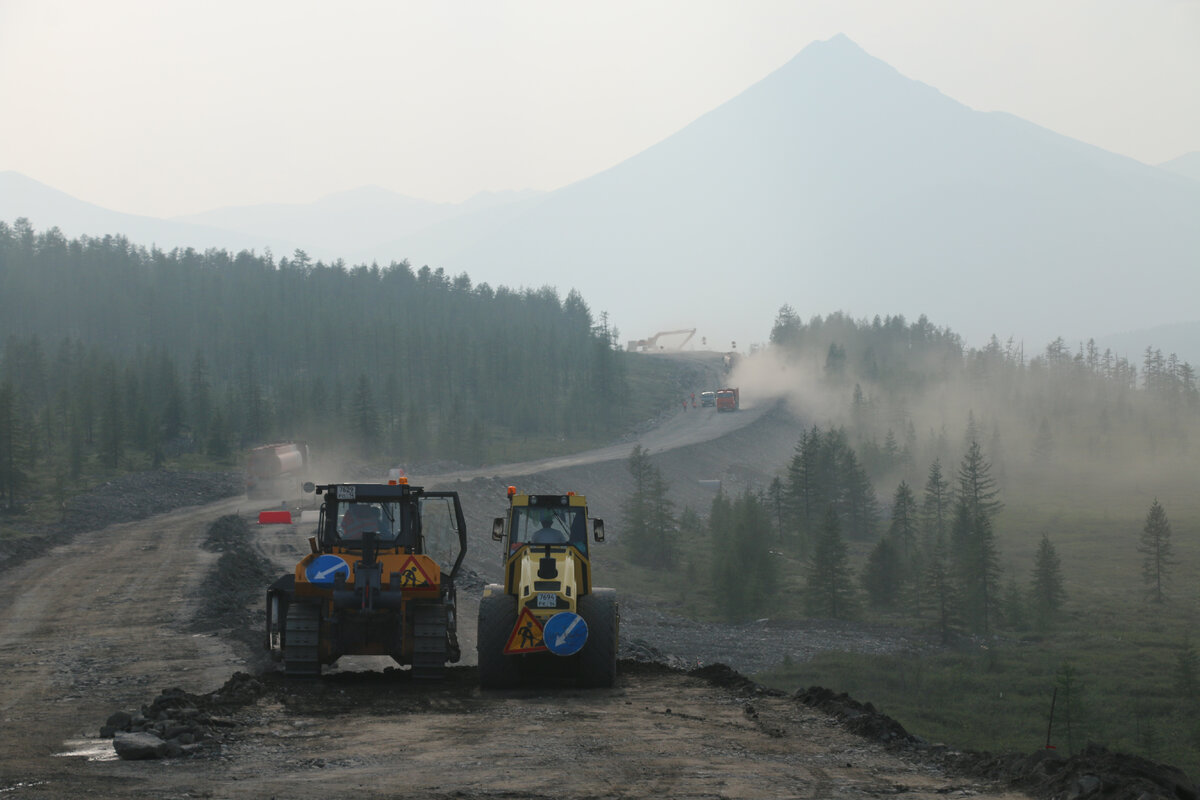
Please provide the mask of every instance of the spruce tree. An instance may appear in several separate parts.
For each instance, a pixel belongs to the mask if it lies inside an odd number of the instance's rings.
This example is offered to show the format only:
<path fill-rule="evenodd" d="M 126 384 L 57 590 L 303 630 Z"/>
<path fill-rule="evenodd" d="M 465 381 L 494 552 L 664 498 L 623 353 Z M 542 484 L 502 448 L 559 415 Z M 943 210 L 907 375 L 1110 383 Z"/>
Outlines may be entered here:
<path fill-rule="evenodd" d="M 0 495 L 4 502 L 4 508 L 10 511 L 17 507 L 17 498 L 27 481 L 26 466 L 28 462 L 27 425 L 22 413 L 20 399 L 10 382 L 6 381 L 0 385 Z"/>
<path fill-rule="evenodd" d="M 924 492 L 921 513 L 921 518 L 924 542 L 927 549 L 940 539 L 944 540 L 949 529 L 952 500 L 952 493 L 950 485 L 943 475 L 939 459 L 935 458 L 930 466 Z"/>
<path fill-rule="evenodd" d="M 999 491 L 991 474 L 991 465 L 985 458 L 981 448 L 977 441 L 971 440 L 958 472 L 958 500 L 966 504 L 972 515 L 979 515 L 992 519 L 1002 510 L 1003 505 L 999 500 Z"/>
<path fill-rule="evenodd" d="M 627 497 L 623 507 L 623 515 L 626 522 L 626 536 L 630 547 L 649 564 L 658 567 L 672 566 L 676 562 L 678 526 L 673 513 L 673 505 L 667 496 L 669 487 L 660 470 L 650 462 L 649 453 L 639 444 L 634 447 L 626 464 L 634 483 L 633 489 Z"/>
<path fill-rule="evenodd" d="M 1175 563 L 1172 557 L 1170 525 L 1164 509 L 1155 497 L 1147 516 L 1137 549 L 1144 556 L 1143 567 L 1143 579 L 1148 587 L 1148 596 L 1151 601 L 1160 604 L 1165 601 L 1165 583 L 1169 575 L 1170 568 Z"/>
<path fill-rule="evenodd" d="M 869 540 L 875 535 L 878 521 L 879 511 L 878 501 L 874 489 L 866 472 L 859 462 L 853 449 L 843 444 L 839 460 L 839 480 L 841 503 L 841 510 L 848 536 L 860 540 Z"/>
<path fill-rule="evenodd" d="M 800 556 L 807 556 L 812 535 L 819 517 L 819 511 L 824 505 L 822 499 L 826 496 L 828 476 L 823 473 L 820 466 L 821 452 L 824 446 L 824 436 L 818 427 L 814 426 L 811 430 L 803 432 L 787 468 L 784 499 L 789 531 L 793 532 L 798 542 Z"/>
<path fill-rule="evenodd" d="M 809 614 L 838 618 L 849 616 L 855 604 L 852 576 L 848 558 L 848 549 L 841 533 L 841 527 L 836 510 L 830 505 L 826 510 L 823 523 L 817 533 L 812 555 L 808 561 L 805 600 L 806 609 Z"/>
<path fill-rule="evenodd" d="M 925 588 L 925 593 L 932 606 L 943 645 L 949 642 L 952 628 L 957 621 L 956 612 L 959 606 L 957 588 L 953 579 L 947 543 L 945 537 L 938 537 L 932 542 L 927 554 L 921 580 Z"/>
<path fill-rule="evenodd" d="M 861 583 L 872 607 L 883 609 L 894 609 L 900 594 L 904 571 L 900 554 L 891 536 L 884 536 L 874 546 L 869 555 L 861 577 Z"/>
<path fill-rule="evenodd" d="M 1032 609 L 1036 624 L 1042 628 L 1048 627 L 1054 616 L 1065 601 L 1066 596 L 1061 569 L 1061 562 L 1054 546 L 1049 540 L 1047 535 L 1043 534 L 1035 559 L 1030 588 Z"/>
<path fill-rule="evenodd" d="M 188 413 L 195 438 L 202 440 L 208 429 L 212 412 L 212 390 L 209 366 L 202 353 L 196 352 L 193 359 L 190 379 Z"/>
<path fill-rule="evenodd" d="M 959 469 L 959 488 L 956 498 L 955 518 L 952 528 L 952 554 L 968 624 L 973 630 L 986 634 L 990 632 L 992 619 L 999 597 L 1000 564 L 992 520 L 1002 507 L 990 471 L 990 465 L 984 458 L 978 443 L 972 441 Z"/>
<path fill-rule="evenodd" d="M 892 513 L 888 533 L 899 548 L 902 562 L 911 563 L 917 556 L 917 546 L 918 514 L 914 495 L 906 481 L 901 481 L 893 497 Z"/>
<path fill-rule="evenodd" d="M 367 457 L 373 456 L 378 452 L 380 432 L 379 425 L 379 417 L 368 378 L 365 373 L 360 375 L 353 395 L 351 411 L 351 419 L 360 450 L 360 456 Z"/>

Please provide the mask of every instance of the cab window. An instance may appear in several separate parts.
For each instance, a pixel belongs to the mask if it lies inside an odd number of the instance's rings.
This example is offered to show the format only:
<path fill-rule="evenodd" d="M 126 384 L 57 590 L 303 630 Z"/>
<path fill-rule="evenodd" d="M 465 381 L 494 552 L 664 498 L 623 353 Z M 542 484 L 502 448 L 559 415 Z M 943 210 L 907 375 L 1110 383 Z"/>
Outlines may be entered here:
<path fill-rule="evenodd" d="M 360 543 L 365 532 L 375 532 L 377 541 L 381 544 L 389 544 L 396 536 L 395 509 L 392 504 L 376 503 L 348 503 L 341 508 L 337 528 L 339 538 L 348 543 Z"/>
<path fill-rule="evenodd" d="M 567 508 L 515 507 L 513 511 L 512 542 L 513 548 L 522 544 L 571 544 L 586 554 L 587 550 L 586 516 L 579 509 Z"/>

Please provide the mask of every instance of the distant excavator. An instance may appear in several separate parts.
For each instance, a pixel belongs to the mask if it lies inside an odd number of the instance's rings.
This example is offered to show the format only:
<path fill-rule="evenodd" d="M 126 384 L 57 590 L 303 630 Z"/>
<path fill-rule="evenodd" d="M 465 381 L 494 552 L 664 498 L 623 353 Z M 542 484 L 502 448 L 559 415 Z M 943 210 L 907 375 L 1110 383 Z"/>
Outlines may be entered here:
<path fill-rule="evenodd" d="M 632 340 L 627 342 L 627 352 L 654 352 L 667 348 L 660 346 L 656 348 L 659 337 L 686 334 L 685 338 L 670 349 L 681 350 L 687 344 L 696 333 L 696 328 L 670 331 L 660 331 L 648 339 Z"/>

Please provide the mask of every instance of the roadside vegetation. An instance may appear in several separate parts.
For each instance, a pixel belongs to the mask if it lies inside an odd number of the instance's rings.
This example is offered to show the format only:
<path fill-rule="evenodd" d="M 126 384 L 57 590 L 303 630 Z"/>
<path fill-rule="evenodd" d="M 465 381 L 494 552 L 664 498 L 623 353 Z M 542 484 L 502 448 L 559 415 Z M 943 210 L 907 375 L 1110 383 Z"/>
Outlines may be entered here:
<path fill-rule="evenodd" d="M 828 653 L 808 662 L 786 662 L 757 678 L 782 689 L 819 685 L 869 700 L 918 735 L 968 748 L 1029 751 L 1050 745 L 1074 753 L 1091 741 L 1200 772 L 1200 545 L 1195 443 L 1200 441 L 1200 397 L 1191 366 L 1147 347 L 1138 365 L 1086 342 L 1072 349 L 1059 339 L 1036 354 L 994 339 L 981 350 L 966 349 L 949 330 L 895 318 L 858 321 L 839 315 L 802 322 L 785 306 L 763 358 L 792 378 L 779 392 L 814 424 L 796 442 L 793 459 L 767 484 L 738 497 L 719 496 L 711 509 L 680 509 L 656 527 L 669 533 L 676 569 L 653 592 L 687 616 L 716 620 L 819 618 L 892 625 L 921 632 L 932 644 L 900 657 Z M 636 467 L 631 461 L 641 507 L 651 507 L 670 490 L 651 464 Z M 636 564 L 628 577 L 651 586 L 649 566 Z M 631 557 L 638 547 L 628 539 L 622 547 Z"/>

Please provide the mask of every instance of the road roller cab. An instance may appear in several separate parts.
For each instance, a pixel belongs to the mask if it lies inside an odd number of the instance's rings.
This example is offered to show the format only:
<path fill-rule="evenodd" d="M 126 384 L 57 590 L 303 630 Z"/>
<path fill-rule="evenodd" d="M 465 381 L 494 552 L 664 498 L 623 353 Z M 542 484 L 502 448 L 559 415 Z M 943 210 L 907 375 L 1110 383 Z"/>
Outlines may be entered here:
<path fill-rule="evenodd" d="M 575 679 L 583 686 L 611 686 L 615 680 L 619 617 L 616 594 L 613 589 L 593 588 L 589 541 L 603 542 L 604 528 L 602 519 L 589 520 L 586 497 L 570 492 L 562 494 L 519 494 L 509 486 L 507 515 L 494 519 L 492 538 L 502 543 L 504 583 L 486 585 L 480 602 L 477 645 L 481 685 L 488 688 L 512 687 L 532 677 L 554 673 Z"/>

